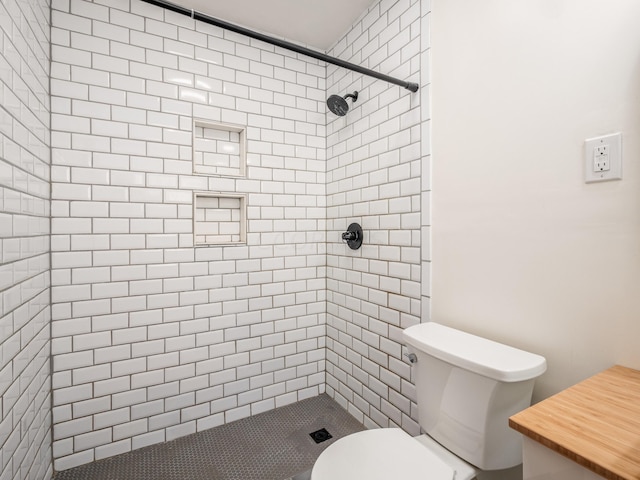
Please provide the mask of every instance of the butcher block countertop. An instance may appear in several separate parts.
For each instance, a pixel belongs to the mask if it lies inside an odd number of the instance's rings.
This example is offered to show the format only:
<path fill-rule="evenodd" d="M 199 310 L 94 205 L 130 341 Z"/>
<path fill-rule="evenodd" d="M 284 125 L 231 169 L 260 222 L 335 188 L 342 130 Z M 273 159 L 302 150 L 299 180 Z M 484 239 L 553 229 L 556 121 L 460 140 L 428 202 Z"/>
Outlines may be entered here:
<path fill-rule="evenodd" d="M 509 423 L 512 428 L 607 479 L 620 480 L 640 480 L 640 371 L 620 366 L 614 366 L 547 399 L 511 417 Z"/>

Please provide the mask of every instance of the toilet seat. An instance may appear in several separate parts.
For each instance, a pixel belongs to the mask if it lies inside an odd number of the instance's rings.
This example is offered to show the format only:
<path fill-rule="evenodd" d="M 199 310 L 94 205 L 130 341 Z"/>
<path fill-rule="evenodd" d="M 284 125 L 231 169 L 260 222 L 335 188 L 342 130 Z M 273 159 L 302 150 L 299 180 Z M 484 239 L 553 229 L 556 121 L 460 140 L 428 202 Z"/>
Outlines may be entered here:
<path fill-rule="evenodd" d="M 331 445 L 319 456 L 312 470 L 311 480 L 354 480 L 358 479 L 375 480 L 401 479 L 406 480 L 452 480 L 455 473 L 453 469 L 421 443 L 399 428 L 386 428 L 362 431 L 342 438 Z"/>

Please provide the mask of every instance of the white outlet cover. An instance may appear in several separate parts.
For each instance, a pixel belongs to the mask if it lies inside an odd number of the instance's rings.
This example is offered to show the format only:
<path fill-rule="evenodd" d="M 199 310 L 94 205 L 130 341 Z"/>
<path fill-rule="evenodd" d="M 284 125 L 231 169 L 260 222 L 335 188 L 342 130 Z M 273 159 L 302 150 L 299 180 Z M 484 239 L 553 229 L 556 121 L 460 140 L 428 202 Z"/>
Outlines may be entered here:
<path fill-rule="evenodd" d="M 622 135 L 619 131 L 618 133 L 587 139 L 585 141 L 584 161 L 585 173 L 585 182 L 590 183 L 622 179 Z M 604 171 L 595 171 L 594 166 L 594 153 L 596 148 L 607 144 L 609 151 L 609 169 Z"/>

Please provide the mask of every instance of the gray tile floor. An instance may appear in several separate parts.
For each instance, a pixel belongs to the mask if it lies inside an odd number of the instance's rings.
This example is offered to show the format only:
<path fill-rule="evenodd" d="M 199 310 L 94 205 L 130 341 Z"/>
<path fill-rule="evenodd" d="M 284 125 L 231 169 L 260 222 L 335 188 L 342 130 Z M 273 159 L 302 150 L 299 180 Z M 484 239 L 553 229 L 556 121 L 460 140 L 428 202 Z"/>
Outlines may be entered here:
<path fill-rule="evenodd" d="M 162 444 L 155 445 L 57 473 L 53 480 L 286 480 L 308 480 L 309 470 L 321 452 L 338 438 L 365 429 L 362 425 L 325 394 L 248 418 Z M 308 434 L 325 427 L 333 438 L 317 445 Z"/>

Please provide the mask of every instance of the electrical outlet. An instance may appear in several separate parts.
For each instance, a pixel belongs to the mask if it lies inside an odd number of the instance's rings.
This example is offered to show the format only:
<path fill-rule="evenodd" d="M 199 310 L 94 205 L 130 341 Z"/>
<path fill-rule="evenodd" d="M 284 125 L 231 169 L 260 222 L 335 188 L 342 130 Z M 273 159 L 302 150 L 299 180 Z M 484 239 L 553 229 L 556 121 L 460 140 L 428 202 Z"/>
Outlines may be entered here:
<path fill-rule="evenodd" d="M 595 147 L 593 153 L 594 167 L 594 172 L 601 172 L 610 170 L 609 153 L 610 149 L 608 144 L 604 144 Z"/>
<path fill-rule="evenodd" d="M 621 133 L 614 134 L 585 140 L 585 182 L 589 183 L 613 180 L 622 179 L 622 140 Z"/>

